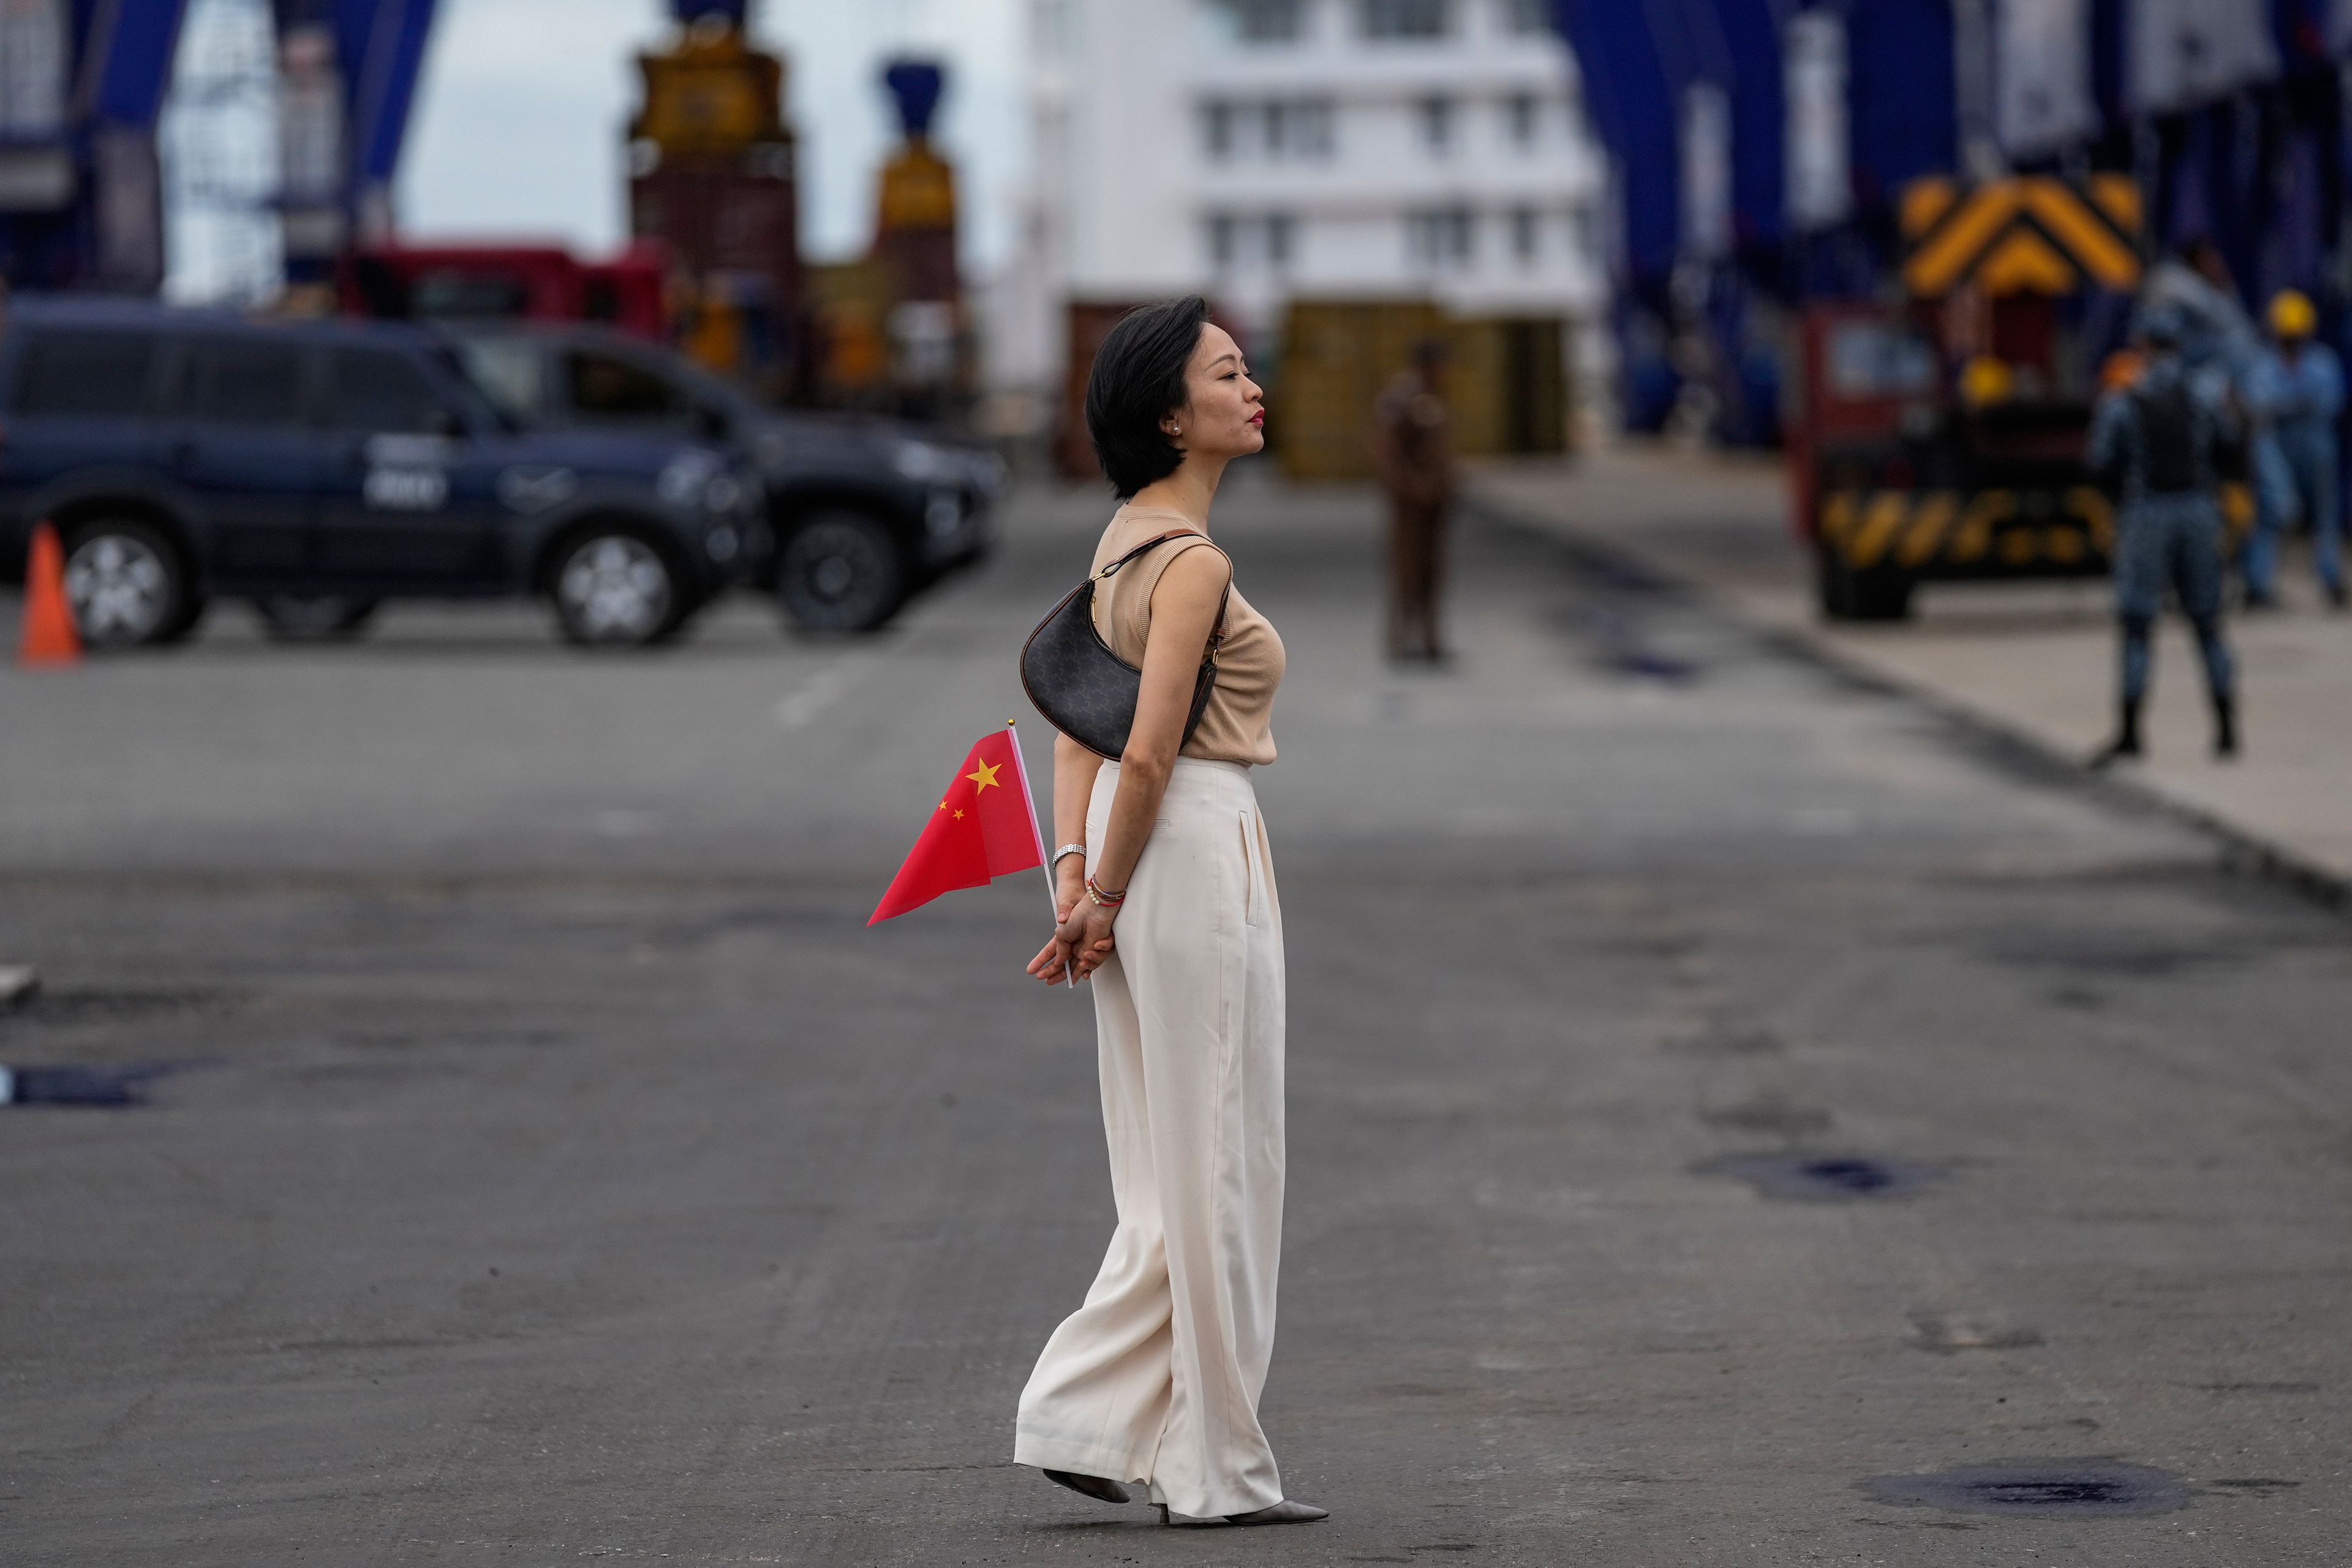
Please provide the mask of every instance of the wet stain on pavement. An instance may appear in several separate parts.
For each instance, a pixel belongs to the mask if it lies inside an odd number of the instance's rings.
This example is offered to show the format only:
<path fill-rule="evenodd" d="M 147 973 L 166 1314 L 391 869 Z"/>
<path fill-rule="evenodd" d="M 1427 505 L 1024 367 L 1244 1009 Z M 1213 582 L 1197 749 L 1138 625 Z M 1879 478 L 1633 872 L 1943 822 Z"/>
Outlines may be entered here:
<path fill-rule="evenodd" d="M 1856 1484 L 1862 1491 L 1881 1502 L 1994 1515 L 2057 1518 L 2134 1517 L 2178 1510 L 2189 1506 L 2189 1491 L 2179 1477 L 2157 1468 L 2096 1457 L 2074 1459 L 2048 1459 L 1969 1465 L 1935 1473 L 1873 1477 Z"/>
<path fill-rule="evenodd" d="M 1765 1198 L 1792 1201 L 1882 1200 L 1911 1195 L 1932 1183 L 1941 1173 L 1929 1167 L 1856 1155 L 1789 1153 L 1774 1155 L 1738 1155 L 1704 1163 L 1693 1168 L 1697 1173 L 1724 1176 L 1746 1182 Z"/>

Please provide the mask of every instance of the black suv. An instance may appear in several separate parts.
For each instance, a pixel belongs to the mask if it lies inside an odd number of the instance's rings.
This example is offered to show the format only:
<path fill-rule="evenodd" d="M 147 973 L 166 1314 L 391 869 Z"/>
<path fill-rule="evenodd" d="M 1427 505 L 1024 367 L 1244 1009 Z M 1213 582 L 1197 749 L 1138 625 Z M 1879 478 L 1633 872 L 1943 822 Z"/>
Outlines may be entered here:
<path fill-rule="evenodd" d="M 516 417 L 546 427 L 604 431 L 652 431 L 723 441 L 757 468 L 764 484 L 775 551 L 756 571 L 801 626 L 822 630 L 863 630 L 886 622 L 908 596 L 983 555 L 990 542 L 990 511 L 1003 484 L 1003 465 L 993 454 L 927 426 L 877 417 L 776 409 L 673 352 L 612 331 L 591 327 L 445 322 L 478 384 Z"/>
<path fill-rule="evenodd" d="M 330 321 L 275 321 L 109 300 L 16 300 L 0 335 L 0 572 L 20 579 L 31 527 L 51 520 L 64 539 L 68 594 L 86 641 L 98 645 L 171 642 L 189 632 L 214 596 L 249 597 L 282 632 L 355 632 L 383 598 L 547 595 L 568 637 L 587 644 L 645 644 L 673 636 L 703 604 L 755 567 L 769 547 L 758 477 L 722 447 L 677 436 L 569 434 L 522 429 L 474 386 L 451 345 L 425 328 Z"/>

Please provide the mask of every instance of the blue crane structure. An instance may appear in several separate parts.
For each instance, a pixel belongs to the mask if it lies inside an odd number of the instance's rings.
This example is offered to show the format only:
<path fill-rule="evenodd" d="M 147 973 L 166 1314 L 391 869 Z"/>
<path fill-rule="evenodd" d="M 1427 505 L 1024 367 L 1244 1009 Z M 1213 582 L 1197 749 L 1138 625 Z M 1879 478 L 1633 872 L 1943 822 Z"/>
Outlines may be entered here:
<path fill-rule="evenodd" d="M 156 134 L 188 0 L 28 0 L 0 12 L 0 279 L 17 289 L 153 292 L 165 276 L 163 193 Z M 324 281 L 345 246 L 388 221 L 388 198 L 437 0 L 270 0 L 281 55 L 281 205 L 289 281 Z"/>

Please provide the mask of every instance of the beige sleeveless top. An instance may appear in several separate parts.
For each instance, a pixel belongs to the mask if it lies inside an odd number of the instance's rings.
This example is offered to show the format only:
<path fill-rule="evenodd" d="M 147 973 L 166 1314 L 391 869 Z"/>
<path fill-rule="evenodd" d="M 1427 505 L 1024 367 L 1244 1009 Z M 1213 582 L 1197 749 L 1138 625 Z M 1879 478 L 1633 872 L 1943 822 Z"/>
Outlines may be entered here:
<path fill-rule="evenodd" d="M 1269 726 L 1273 698 L 1286 668 L 1286 654 L 1277 632 L 1234 588 L 1230 595 L 1215 683 L 1201 723 L 1180 753 L 1187 757 L 1261 766 L 1273 762 L 1276 754 Z M 1151 595 L 1167 565 L 1185 551 L 1209 546 L 1205 537 L 1197 543 L 1176 539 L 1152 550 L 1096 585 L 1094 606 L 1097 629 L 1118 657 L 1140 668 L 1150 631 Z M 1095 572 L 1156 535 L 1193 526 L 1182 514 L 1171 510 L 1122 506 L 1105 531 L 1093 561 Z"/>

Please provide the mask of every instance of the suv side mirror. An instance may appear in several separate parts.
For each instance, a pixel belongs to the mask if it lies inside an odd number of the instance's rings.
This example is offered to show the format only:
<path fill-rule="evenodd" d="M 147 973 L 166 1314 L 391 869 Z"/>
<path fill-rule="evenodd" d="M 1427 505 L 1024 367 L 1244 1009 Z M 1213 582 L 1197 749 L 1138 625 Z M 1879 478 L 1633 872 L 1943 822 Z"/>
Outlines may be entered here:
<path fill-rule="evenodd" d="M 453 410 L 442 405 L 435 409 L 428 420 L 429 433 L 446 438 L 461 438 L 469 433 L 466 422 Z"/>
<path fill-rule="evenodd" d="M 696 424 L 700 434 L 714 441 L 726 441 L 731 434 L 731 423 L 724 411 L 707 405 L 698 405 L 696 412 Z"/>

